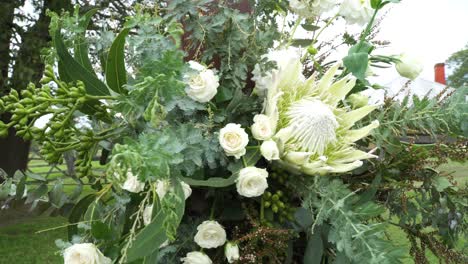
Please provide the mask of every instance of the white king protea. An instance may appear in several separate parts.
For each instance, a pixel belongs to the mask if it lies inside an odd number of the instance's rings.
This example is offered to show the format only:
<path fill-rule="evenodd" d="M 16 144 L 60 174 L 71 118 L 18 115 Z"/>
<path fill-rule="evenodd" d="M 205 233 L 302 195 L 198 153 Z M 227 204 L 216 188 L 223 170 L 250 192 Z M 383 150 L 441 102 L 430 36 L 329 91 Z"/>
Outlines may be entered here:
<path fill-rule="evenodd" d="M 354 124 L 375 109 L 376 106 L 367 105 L 353 110 L 340 106 L 340 101 L 344 99 L 355 85 L 355 78 L 349 75 L 335 82 L 334 77 L 340 65 L 336 64 L 327 71 L 320 80 L 315 80 L 317 75 L 313 75 L 305 81 L 296 73 L 286 76 L 278 74 L 274 84 L 269 87 L 264 110 L 264 114 L 269 117 L 272 123 L 271 127 L 275 128 L 273 139 L 277 143 L 280 153 L 280 162 L 289 168 L 301 171 L 307 174 L 317 174 L 340 173 L 350 171 L 362 165 L 362 160 L 376 157 L 372 154 L 353 148 L 354 142 L 368 135 L 370 131 L 379 125 L 377 120 L 367 126 L 353 130 Z M 301 61 L 295 61 L 291 67 L 301 71 L 300 67 L 294 67 Z"/>

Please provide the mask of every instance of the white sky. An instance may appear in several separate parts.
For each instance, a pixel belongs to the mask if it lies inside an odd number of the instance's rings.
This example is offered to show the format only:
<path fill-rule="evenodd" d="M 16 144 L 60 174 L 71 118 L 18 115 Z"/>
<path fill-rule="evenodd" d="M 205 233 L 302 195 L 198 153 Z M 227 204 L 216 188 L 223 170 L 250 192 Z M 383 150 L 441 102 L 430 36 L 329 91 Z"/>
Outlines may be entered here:
<path fill-rule="evenodd" d="M 385 51 L 396 53 L 407 52 L 421 58 L 424 63 L 424 70 L 420 77 L 429 80 L 434 80 L 434 70 L 433 68 L 436 63 L 443 62 L 453 53 L 463 48 L 468 41 L 468 0 L 403 0 L 400 4 L 393 4 L 386 18 L 383 20 L 378 38 L 388 40 L 392 42 L 392 48 Z"/>

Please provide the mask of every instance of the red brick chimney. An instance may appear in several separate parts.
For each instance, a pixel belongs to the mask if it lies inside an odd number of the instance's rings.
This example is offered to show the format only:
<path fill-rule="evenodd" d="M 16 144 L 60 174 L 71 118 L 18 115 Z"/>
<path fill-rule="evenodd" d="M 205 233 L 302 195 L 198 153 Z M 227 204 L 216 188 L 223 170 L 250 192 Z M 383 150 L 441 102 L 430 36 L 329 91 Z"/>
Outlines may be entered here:
<path fill-rule="evenodd" d="M 445 85 L 446 85 L 445 68 L 445 64 L 443 63 L 438 63 L 434 65 L 435 75 L 435 82 Z"/>

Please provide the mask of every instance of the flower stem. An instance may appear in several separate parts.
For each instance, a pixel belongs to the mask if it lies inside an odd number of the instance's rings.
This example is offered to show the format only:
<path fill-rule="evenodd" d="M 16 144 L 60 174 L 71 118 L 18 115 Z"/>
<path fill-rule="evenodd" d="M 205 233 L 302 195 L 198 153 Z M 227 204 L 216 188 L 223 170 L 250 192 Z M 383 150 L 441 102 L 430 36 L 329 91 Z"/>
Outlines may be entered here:
<path fill-rule="evenodd" d="M 264 217 L 264 199 L 263 194 L 261 198 L 260 214 L 260 223 L 263 223 Z"/>

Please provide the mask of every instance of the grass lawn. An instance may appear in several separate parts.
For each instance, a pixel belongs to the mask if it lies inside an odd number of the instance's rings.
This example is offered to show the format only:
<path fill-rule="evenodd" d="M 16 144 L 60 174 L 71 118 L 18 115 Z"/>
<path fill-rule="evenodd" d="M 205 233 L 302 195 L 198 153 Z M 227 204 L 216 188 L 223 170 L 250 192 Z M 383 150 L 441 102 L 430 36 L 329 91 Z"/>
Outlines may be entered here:
<path fill-rule="evenodd" d="M 0 212 L 0 264 L 27 264 L 64 263 L 55 244 L 55 239 L 66 239 L 66 228 L 62 228 L 38 234 L 36 232 L 42 230 L 59 226 L 66 224 L 66 219 L 59 217 L 52 217 L 40 216 L 26 217 L 23 215 L 19 215 L 13 210 L 8 210 Z M 438 169 L 452 174 L 460 184 L 464 184 L 468 183 L 468 163 L 460 163 L 452 162 L 442 166 Z M 404 232 L 397 227 L 391 226 L 387 229 L 387 233 L 394 242 L 407 248 L 409 253 L 409 243 Z M 426 252 L 431 264 L 440 263 L 432 253 Z M 405 264 L 415 263 L 409 256 L 404 261 Z M 16 218 L 19 220 L 11 220 Z"/>

